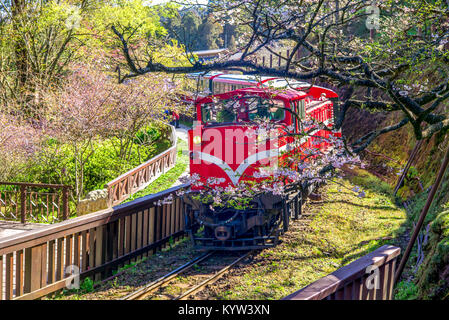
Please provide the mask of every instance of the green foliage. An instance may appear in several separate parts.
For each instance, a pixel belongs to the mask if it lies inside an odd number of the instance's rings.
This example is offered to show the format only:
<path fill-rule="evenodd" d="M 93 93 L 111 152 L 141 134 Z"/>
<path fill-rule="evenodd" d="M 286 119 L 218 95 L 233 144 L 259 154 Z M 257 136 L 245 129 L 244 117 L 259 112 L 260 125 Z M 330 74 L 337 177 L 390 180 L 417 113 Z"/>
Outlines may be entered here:
<path fill-rule="evenodd" d="M 417 297 L 417 289 L 416 285 L 412 282 L 408 281 L 402 281 L 398 283 L 396 287 L 395 300 L 415 300 Z"/>
<path fill-rule="evenodd" d="M 418 283 L 418 294 L 420 299 L 447 299 L 449 292 L 449 282 L 445 273 L 449 265 L 449 211 L 442 211 L 431 224 L 429 243 L 427 247 L 425 259 L 421 266 L 417 275 Z"/>
<path fill-rule="evenodd" d="M 407 174 L 407 178 L 410 179 L 414 179 L 412 178 L 418 177 L 418 171 L 415 167 L 411 166 L 408 171 Z"/>
<path fill-rule="evenodd" d="M 159 36 L 166 34 L 166 30 L 161 26 L 160 21 L 159 13 L 151 7 L 146 5 L 144 0 L 113 0 L 111 1 L 106 1 L 97 11 L 96 9 L 92 16 L 92 22 L 95 26 L 97 28 L 102 31 L 110 30 L 111 25 L 119 26 L 126 29 L 135 30 L 134 35 L 137 38 L 141 38 Z"/>
<path fill-rule="evenodd" d="M 390 185 L 387 183 L 381 180 L 375 176 L 366 171 L 356 169 L 357 175 L 351 177 L 351 182 L 357 185 L 363 185 L 365 189 L 369 189 L 374 192 L 382 194 L 393 198 L 393 193 Z"/>
<path fill-rule="evenodd" d="M 92 152 L 84 167 L 84 184 L 86 192 L 98 189 L 103 189 L 105 183 L 112 180 L 165 150 L 170 146 L 169 138 L 162 136 L 162 132 L 156 126 L 148 126 L 146 129 L 138 133 L 132 145 L 126 158 L 120 157 L 119 150 L 120 139 L 116 138 L 112 138 L 105 140 L 98 140 L 93 142 L 88 152 Z M 77 163 L 74 157 L 74 150 L 68 145 L 62 144 L 53 138 L 47 140 L 45 148 L 34 162 L 30 163 L 26 171 L 15 178 L 18 181 L 22 181 L 46 183 L 61 183 L 75 186 L 75 171 Z"/>
<path fill-rule="evenodd" d="M 94 289 L 94 282 L 91 278 L 87 277 L 86 277 L 80 285 L 80 287 L 79 291 L 82 293 L 88 293 L 93 291 Z"/>

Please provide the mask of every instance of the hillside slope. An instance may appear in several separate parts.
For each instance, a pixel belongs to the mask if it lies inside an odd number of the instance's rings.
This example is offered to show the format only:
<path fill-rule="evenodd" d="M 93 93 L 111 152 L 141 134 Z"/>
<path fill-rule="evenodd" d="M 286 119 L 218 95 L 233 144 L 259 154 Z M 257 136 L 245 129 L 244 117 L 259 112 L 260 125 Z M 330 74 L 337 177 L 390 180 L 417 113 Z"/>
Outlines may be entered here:
<path fill-rule="evenodd" d="M 416 245 L 403 276 L 403 283 L 398 287 L 407 289 L 407 294 L 401 296 L 402 298 L 439 299 L 447 298 L 449 293 L 449 173 L 446 173 L 441 186 L 429 211 L 422 233 L 422 240 L 427 240 L 423 247 L 422 253 L 424 258 L 417 266 L 418 252 Z M 408 207 L 408 227 L 411 231 L 425 203 L 428 193 L 427 189 L 433 184 L 445 151 L 448 146 L 449 138 L 446 133 L 440 133 L 423 143 L 402 186 L 399 190 L 397 199 L 399 203 L 407 200 L 412 201 L 412 205 Z M 397 183 L 400 171 L 405 165 L 416 143 L 411 125 L 407 125 L 399 130 L 388 133 L 377 138 L 361 156 L 369 163 L 368 170 L 393 186 Z M 349 141 L 354 141 L 373 129 L 382 127 L 399 122 L 400 113 L 393 113 L 388 115 L 381 113 L 369 113 L 368 111 L 351 109 L 347 114 L 342 131 Z"/>

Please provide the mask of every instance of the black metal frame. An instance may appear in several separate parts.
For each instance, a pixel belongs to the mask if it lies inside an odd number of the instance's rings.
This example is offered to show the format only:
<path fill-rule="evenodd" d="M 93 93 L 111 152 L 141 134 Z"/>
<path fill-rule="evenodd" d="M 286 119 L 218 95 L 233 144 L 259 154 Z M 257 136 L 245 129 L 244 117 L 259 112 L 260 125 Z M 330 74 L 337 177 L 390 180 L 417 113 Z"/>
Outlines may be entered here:
<path fill-rule="evenodd" d="M 313 186 L 305 185 L 292 185 L 285 193 L 281 201 L 271 206 L 268 205 L 269 209 L 274 209 L 279 211 L 276 213 L 270 212 L 271 216 L 275 215 L 274 219 L 276 219 L 269 230 L 263 230 L 266 225 L 254 225 L 242 236 L 235 238 L 231 238 L 223 240 L 205 235 L 212 234 L 211 228 L 217 225 L 209 226 L 205 225 L 204 228 L 210 229 L 203 231 L 203 237 L 195 235 L 201 225 L 195 217 L 195 213 L 191 206 L 186 205 L 185 220 L 186 230 L 189 234 L 193 245 L 197 250 L 247 250 L 268 248 L 276 246 L 279 242 L 279 236 L 288 230 L 290 219 L 298 219 L 301 215 L 305 197 Z M 263 206 L 263 214 L 266 218 L 267 206 Z M 198 215 L 199 208 L 195 211 Z M 250 209 L 253 211 L 258 209 Z"/>

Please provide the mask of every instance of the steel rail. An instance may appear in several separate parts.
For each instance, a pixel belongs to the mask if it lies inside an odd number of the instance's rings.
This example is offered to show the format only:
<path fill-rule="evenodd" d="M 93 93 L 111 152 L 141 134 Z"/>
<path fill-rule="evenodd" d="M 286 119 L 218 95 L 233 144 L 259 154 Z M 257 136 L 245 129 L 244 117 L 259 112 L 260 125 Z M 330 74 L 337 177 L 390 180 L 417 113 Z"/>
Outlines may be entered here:
<path fill-rule="evenodd" d="M 248 256 L 253 253 L 253 251 L 249 251 L 235 260 L 230 264 L 219 271 L 209 278 L 205 280 L 199 284 L 188 290 L 182 294 L 172 300 L 183 300 L 192 295 L 200 291 L 207 285 L 214 282 L 219 279 L 222 275 L 235 265 Z"/>
<path fill-rule="evenodd" d="M 181 273 L 189 269 L 194 265 L 210 257 L 215 252 L 211 251 L 213 252 L 208 252 L 194 259 L 172 271 L 156 280 L 149 283 L 143 287 L 120 299 L 121 300 L 139 300 L 143 298 L 153 291 L 169 281 Z"/>

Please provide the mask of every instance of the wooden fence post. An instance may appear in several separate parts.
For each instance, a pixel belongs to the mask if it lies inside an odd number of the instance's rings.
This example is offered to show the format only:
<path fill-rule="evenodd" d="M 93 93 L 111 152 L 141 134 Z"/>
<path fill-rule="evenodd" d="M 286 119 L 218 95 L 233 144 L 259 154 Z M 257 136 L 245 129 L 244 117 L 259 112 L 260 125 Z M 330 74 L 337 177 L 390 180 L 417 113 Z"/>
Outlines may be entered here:
<path fill-rule="evenodd" d="M 25 223 L 26 221 L 26 186 L 22 185 L 20 187 L 20 193 L 21 211 L 21 223 Z"/>

